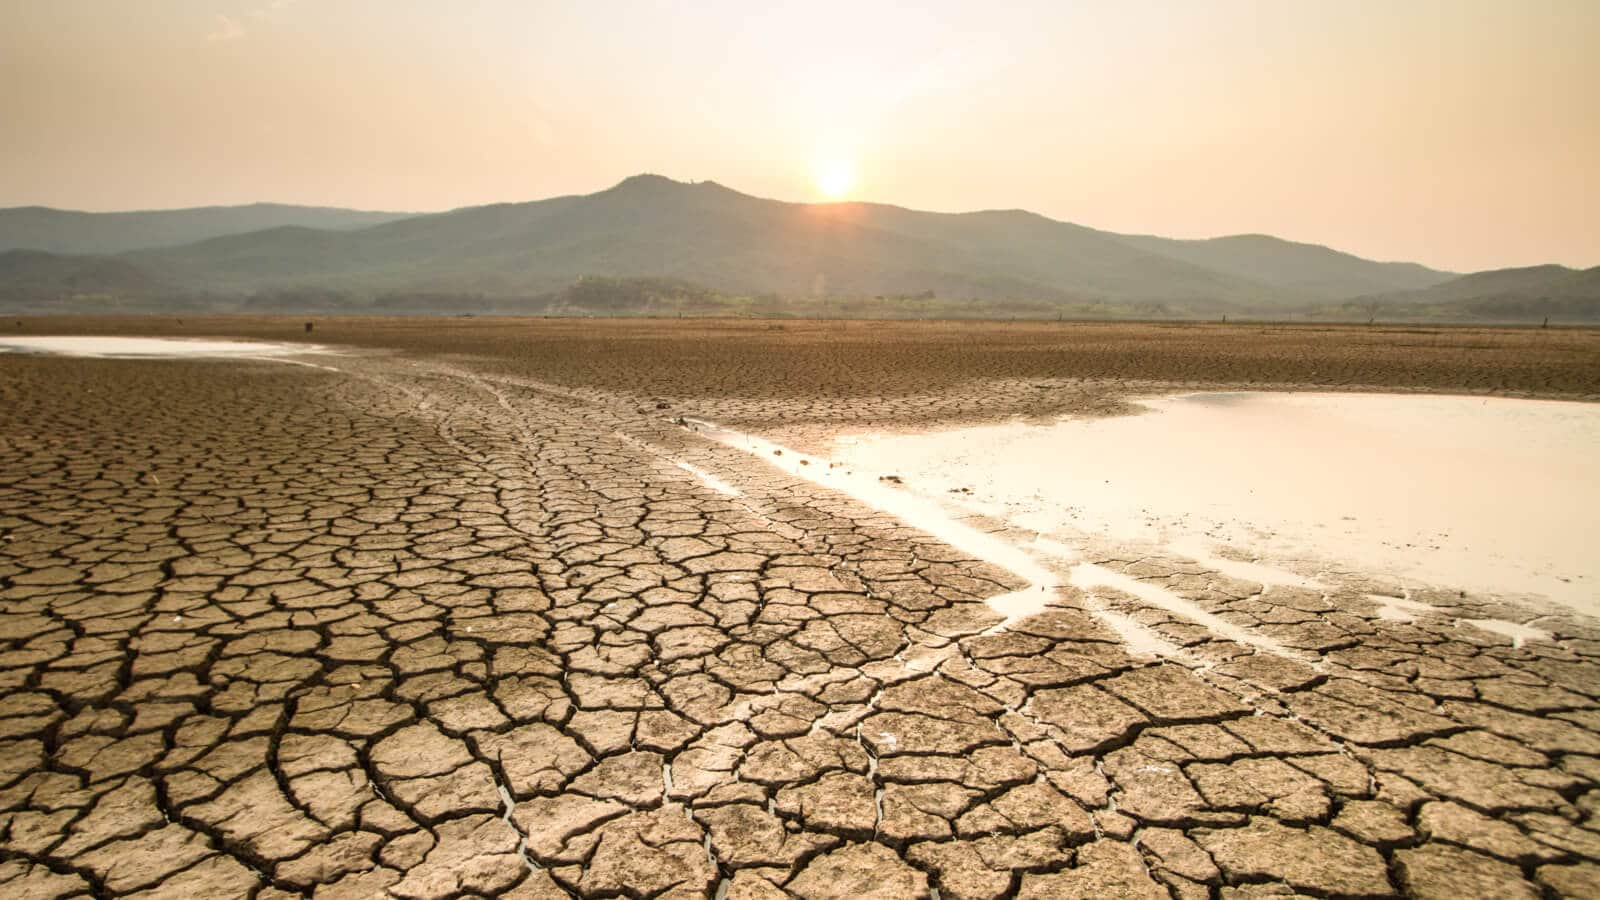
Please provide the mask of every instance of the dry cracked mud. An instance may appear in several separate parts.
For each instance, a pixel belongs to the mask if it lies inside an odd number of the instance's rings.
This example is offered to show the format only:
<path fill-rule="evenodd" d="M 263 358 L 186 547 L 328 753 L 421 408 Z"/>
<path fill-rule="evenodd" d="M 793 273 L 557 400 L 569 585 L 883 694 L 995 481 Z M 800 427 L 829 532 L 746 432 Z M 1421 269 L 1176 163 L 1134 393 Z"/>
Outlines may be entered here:
<path fill-rule="evenodd" d="M 870 394 L 876 355 L 815 344 L 785 352 L 826 358 L 765 371 L 698 331 L 700 385 L 594 375 L 608 365 L 658 372 L 663 355 L 612 334 L 600 362 L 490 352 L 465 356 L 475 324 L 433 323 L 434 344 L 405 323 L 333 342 L 402 348 L 316 358 L 326 369 L 259 361 L 130 361 L 0 356 L 0 896 L 33 897 L 1025 897 L 1578 897 L 1600 895 L 1600 626 L 1575 616 L 1540 615 L 1551 640 L 1521 641 L 1465 622 L 1532 617 L 1516 606 L 1447 589 L 1412 596 L 1437 612 L 1399 617 L 1381 603 L 1382 580 L 1351 574 L 1320 591 L 1245 582 L 1181 558 L 1107 557 L 1099 565 L 1172 592 L 1258 641 L 1237 641 L 1120 591 L 1063 588 L 1047 611 L 1004 628 L 984 599 L 1021 587 L 1014 576 L 970 559 L 911 527 L 673 423 L 685 413 L 776 431 L 991 415 L 1116 411 L 1132 374 L 1028 369 L 995 340 L 925 352 L 1001 363 Z M 1455 388 L 1594 399 L 1600 377 L 1594 334 L 1552 335 L 1549 359 L 1490 361 L 1459 347 L 1456 371 L 1492 374 Z M 1097 613 L 1110 608 L 1184 651 L 1161 659 L 1133 653 Z M 1449 386 L 1399 372 L 1354 382 L 1399 389 Z M 561 323 L 534 345 L 585 344 Z M 1182 383 L 1239 384 L 1201 365 Z M 210 333 L 251 336 L 286 324 L 258 323 Z M 1302 384 L 1272 369 L 1251 384 Z M 1179 380 L 1156 359 L 1145 381 Z"/>

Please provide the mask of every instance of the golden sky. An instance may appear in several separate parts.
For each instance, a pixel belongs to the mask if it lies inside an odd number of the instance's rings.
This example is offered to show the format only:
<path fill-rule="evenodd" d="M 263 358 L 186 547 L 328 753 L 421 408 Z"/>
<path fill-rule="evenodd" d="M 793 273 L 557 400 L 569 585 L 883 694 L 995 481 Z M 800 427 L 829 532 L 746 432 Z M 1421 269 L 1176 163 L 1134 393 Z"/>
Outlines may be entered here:
<path fill-rule="evenodd" d="M 1461 271 L 1544 262 L 1600 265 L 1600 0 L 1230 0 L 1226 2 L 760 2 L 756 0 L 632 3 L 519 0 L 0 0 L 0 207 L 30 204 L 103 210 L 269 201 L 422 211 L 595 191 L 639 171 L 722 183 L 747 193 L 793 200 L 823 200 L 826 193 L 942 211 L 1018 207 L 1102 229 L 1186 237 L 1259 232 Z"/>

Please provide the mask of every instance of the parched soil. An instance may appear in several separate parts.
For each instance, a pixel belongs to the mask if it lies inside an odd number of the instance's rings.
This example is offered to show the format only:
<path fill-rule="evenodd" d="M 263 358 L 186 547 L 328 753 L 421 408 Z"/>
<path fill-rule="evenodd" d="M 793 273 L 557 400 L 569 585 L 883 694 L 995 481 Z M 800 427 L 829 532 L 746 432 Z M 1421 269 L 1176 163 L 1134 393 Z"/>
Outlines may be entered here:
<path fill-rule="evenodd" d="M 0 321 L 0 338 L 10 334 L 203 335 L 312 342 L 341 347 L 471 356 L 483 368 L 571 387 L 590 387 L 645 396 L 868 399 L 941 394 L 978 382 L 1043 379 L 1290 388 L 1416 390 L 1600 400 L 1600 329 L 1157 323 L 1038 323 L 695 320 L 631 319 L 346 318 L 316 319 L 313 333 L 304 333 L 301 318 L 55 317 Z"/>
<path fill-rule="evenodd" d="M 405 320 L 274 320 L 7 320 L 0 333 L 134 333 L 316 340 L 345 352 L 306 359 L 333 370 L 262 361 L 92 360 L 0 355 L 0 896 L 319 897 L 939 897 L 1597 896 L 1600 881 L 1600 624 L 1568 615 L 1537 618 L 1552 640 L 1514 641 L 1472 620 L 1531 621 L 1535 612 L 1445 586 L 1410 597 L 1436 609 L 1409 619 L 1385 605 L 1383 573 L 1341 576 L 1330 591 L 1263 587 L 1178 558 L 1100 559 L 1100 565 L 1173 592 L 1261 640 L 1236 642 L 1121 592 L 1064 590 L 1049 611 L 1001 631 L 985 599 L 1020 585 L 916 530 L 673 423 L 687 413 L 776 434 L 1121 410 L 1129 394 L 1180 387 L 1445 391 L 1600 400 L 1600 334 L 1592 331 L 1231 326 Z M 1135 655 L 1096 612 L 1110 608 L 1185 650 L 1182 659 Z"/>

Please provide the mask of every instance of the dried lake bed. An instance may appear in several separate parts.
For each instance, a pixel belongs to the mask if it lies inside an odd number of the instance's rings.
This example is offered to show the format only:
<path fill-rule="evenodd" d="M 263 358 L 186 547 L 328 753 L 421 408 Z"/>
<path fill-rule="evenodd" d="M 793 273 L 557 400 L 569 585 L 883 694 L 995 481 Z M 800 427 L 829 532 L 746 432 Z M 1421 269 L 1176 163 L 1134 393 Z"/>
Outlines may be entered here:
<path fill-rule="evenodd" d="M 376 321 L 318 322 L 316 357 L 95 358 L 0 354 L 0 889 L 9 895 L 885 897 L 1592 896 L 1600 885 L 1600 626 L 1580 611 L 1591 562 L 1576 543 L 1592 518 L 1592 439 L 1600 340 L 1582 333 L 1284 330 L 1264 345 L 1253 329 L 854 325 Z M 294 344 L 298 321 L 187 323 L 80 322 L 81 332 Z M 1452 471 L 1479 483 L 1451 496 Z M 1505 515 L 1468 522 L 1479 503 Z M 1428 397 L 1443 388 L 1496 396 Z"/>

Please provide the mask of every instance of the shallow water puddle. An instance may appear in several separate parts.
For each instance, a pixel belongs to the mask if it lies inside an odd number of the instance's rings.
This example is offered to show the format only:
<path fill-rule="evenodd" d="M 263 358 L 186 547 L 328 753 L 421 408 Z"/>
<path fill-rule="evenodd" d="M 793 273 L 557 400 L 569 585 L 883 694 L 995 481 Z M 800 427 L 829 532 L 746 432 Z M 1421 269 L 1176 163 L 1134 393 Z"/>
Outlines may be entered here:
<path fill-rule="evenodd" d="M 1124 614 L 1098 606 L 1091 606 L 1090 611 L 1119 637 L 1129 652 L 1136 656 L 1179 658 L 1187 658 L 1187 654 L 1179 647 L 1167 640 L 1153 629 Z"/>
<path fill-rule="evenodd" d="M 1316 590 L 1329 590 L 1328 586 L 1321 582 L 1278 567 L 1264 565 L 1258 562 L 1247 562 L 1231 559 L 1221 555 L 1216 543 L 1202 535 L 1192 535 L 1171 542 L 1166 548 L 1179 555 L 1203 564 L 1208 568 L 1230 577 L 1262 584 L 1300 587 Z"/>
<path fill-rule="evenodd" d="M 1072 568 L 1070 584 L 1088 591 L 1102 587 L 1119 591 L 1131 595 L 1148 604 L 1205 627 L 1220 637 L 1280 655 L 1299 658 L 1297 654 L 1268 638 L 1249 631 L 1212 614 L 1197 604 L 1165 588 L 1092 563 L 1080 563 Z"/>
<path fill-rule="evenodd" d="M 278 357 L 329 352 L 325 346 L 309 344 L 211 339 L 80 336 L 43 336 L 39 337 L 0 337 L 0 353 L 29 353 L 115 359 L 218 358 L 272 359 L 291 363 Z"/>
<path fill-rule="evenodd" d="M 1369 594 L 1368 599 L 1379 605 L 1375 613 L 1384 620 L 1406 623 L 1413 622 L 1423 615 L 1443 615 L 1444 611 L 1433 605 L 1409 599 Z"/>
<path fill-rule="evenodd" d="M 936 500 L 902 488 L 899 481 L 868 474 L 799 453 L 759 437 L 727 429 L 703 420 L 690 420 L 699 431 L 723 443 L 745 451 L 790 474 L 838 490 L 979 559 L 1005 569 L 1029 582 L 1025 588 L 986 599 L 987 604 L 1004 618 L 983 633 L 996 633 L 1047 609 L 1064 579 L 1028 550 L 1060 562 L 1075 561 L 1080 554 L 1066 545 L 1045 537 L 1036 538 L 1026 549 L 961 521 L 961 513 Z M 1078 563 L 1069 569 L 1071 584 L 1079 588 L 1110 587 L 1129 593 L 1228 637 L 1273 652 L 1288 655 L 1286 650 L 1270 640 L 1251 635 L 1169 591 L 1092 564 Z M 1096 602 L 1088 610 L 1115 631 L 1134 653 L 1155 656 L 1179 656 L 1182 651 L 1149 628 Z"/>
<path fill-rule="evenodd" d="M 880 476 L 857 472 L 786 448 L 759 437 L 727 429 L 703 420 L 689 420 L 700 432 L 723 443 L 745 451 L 790 474 L 841 491 L 978 559 L 997 565 L 1029 583 L 1023 589 L 988 599 L 987 603 L 1005 618 L 993 631 L 1045 610 L 1061 582 L 1059 576 L 1024 550 L 999 537 L 967 524 L 937 501 L 906 490 Z"/>
<path fill-rule="evenodd" d="M 1217 542 L 1245 550 L 1258 559 L 1319 561 L 1388 577 L 1507 596 L 1538 595 L 1590 614 L 1600 613 L 1600 558 L 1592 541 L 1600 520 L 1600 404 L 1436 396 L 1268 393 L 1188 394 L 1147 401 L 1148 414 L 1038 426 L 1019 423 L 916 434 L 855 436 L 839 441 L 835 461 L 866 479 L 892 474 L 923 500 L 999 513 L 1008 523 L 1069 545 L 1087 539 L 1178 551 L 1219 571 L 1253 581 L 1322 587 L 1316 580 L 1264 565 L 1226 560 L 1205 549 Z"/>
<path fill-rule="evenodd" d="M 738 490 L 725 482 L 693 464 L 681 460 L 674 463 L 678 467 L 692 475 L 704 485 L 717 493 L 732 497 L 738 497 L 742 496 Z"/>
<path fill-rule="evenodd" d="M 1527 625 L 1496 619 L 1462 619 L 1457 622 L 1512 639 L 1513 647 L 1522 647 L 1528 640 L 1547 641 L 1552 639 L 1552 635 L 1547 631 Z"/>

